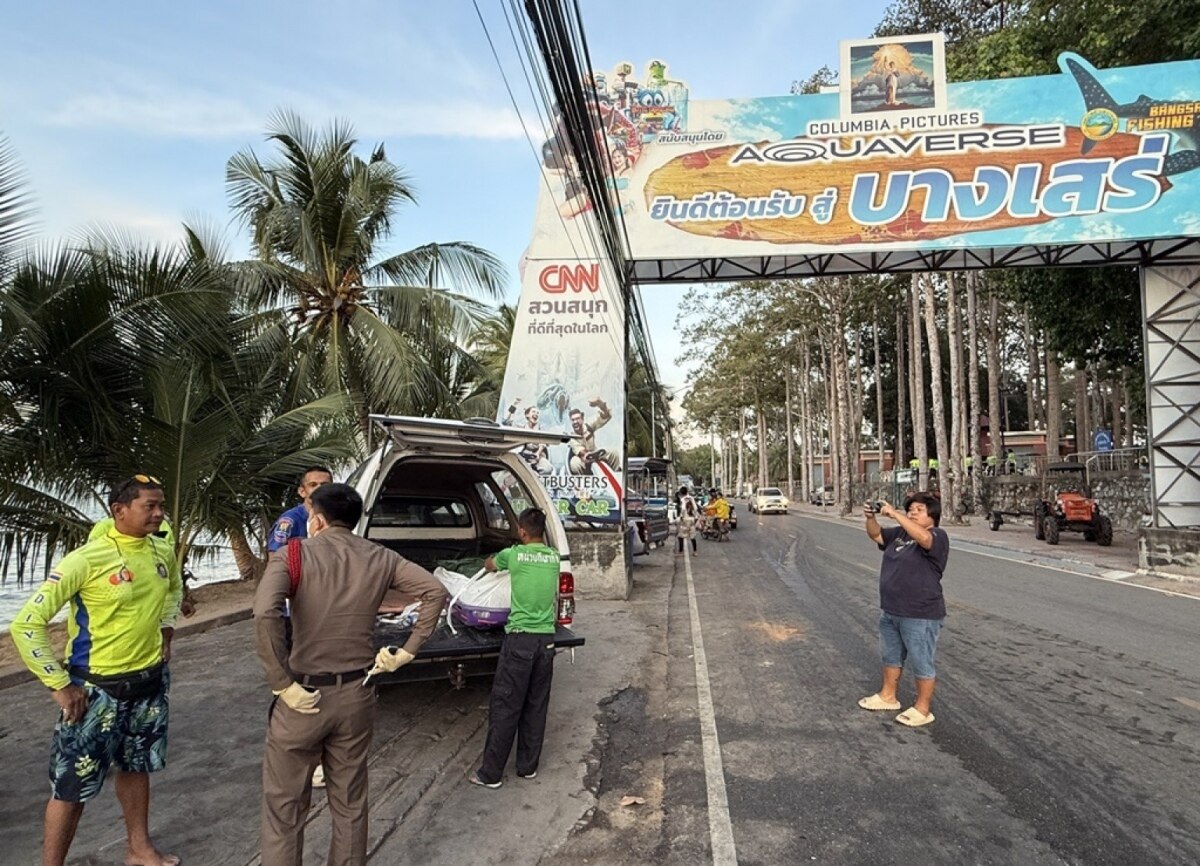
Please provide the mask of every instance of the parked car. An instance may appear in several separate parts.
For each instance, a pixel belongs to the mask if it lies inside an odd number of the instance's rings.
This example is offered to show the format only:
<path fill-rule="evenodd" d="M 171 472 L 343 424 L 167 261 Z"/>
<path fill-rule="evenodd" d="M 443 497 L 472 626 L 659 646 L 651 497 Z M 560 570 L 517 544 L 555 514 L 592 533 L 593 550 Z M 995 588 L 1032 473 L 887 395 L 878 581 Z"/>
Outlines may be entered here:
<path fill-rule="evenodd" d="M 764 487 L 758 489 L 750 499 L 750 511 L 759 514 L 764 514 L 774 512 L 788 514 L 788 499 L 778 487 Z"/>
<path fill-rule="evenodd" d="M 814 488 L 811 493 L 809 498 L 810 504 L 817 505 L 831 505 L 835 503 L 834 489 L 832 485 L 826 485 L 823 487 Z"/>
<path fill-rule="evenodd" d="M 537 506 L 547 514 L 546 544 L 559 550 L 558 625 L 553 640 L 557 648 L 574 648 L 585 643 L 570 627 L 575 615 L 574 583 L 566 534 L 554 504 L 538 477 L 517 452 L 526 442 L 565 443 L 564 435 L 502 426 L 485 419 L 462 421 L 372 415 L 371 420 L 386 432 L 384 444 L 346 479 L 363 497 L 364 513 L 355 533 L 371 539 L 432 571 L 439 566 L 470 576 L 482 568 L 485 558 L 518 542 L 515 519 L 526 507 Z M 455 624 L 453 628 L 443 619 L 412 662 L 393 673 L 375 677 L 381 683 L 449 678 L 456 687 L 464 686 L 467 676 L 494 674 L 504 634 L 502 629 L 483 630 Z M 374 646 L 403 645 L 410 632 L 381 615 L 374 633 Z M 396 609 L 397 599 L 384 596 L 384 609 Z"/>

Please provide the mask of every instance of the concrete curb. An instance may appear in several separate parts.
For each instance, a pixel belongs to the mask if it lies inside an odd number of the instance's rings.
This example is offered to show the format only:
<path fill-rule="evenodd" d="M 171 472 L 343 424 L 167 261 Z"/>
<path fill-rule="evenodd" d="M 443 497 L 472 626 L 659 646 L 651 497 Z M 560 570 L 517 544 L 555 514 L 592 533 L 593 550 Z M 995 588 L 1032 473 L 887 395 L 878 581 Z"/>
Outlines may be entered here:
<path fill-rule="evenodd" d="M 218 627 L 234 624 L 251 618 L 253 614 L 251 606 L 207 619 L 183 624 L 176 627 L 176 638 L 203 633 Z M 0 691 L 17 685 L 36 680 L 34 676 L 24 665 L 10 667 L 4 670 L 0 670 Z"/>

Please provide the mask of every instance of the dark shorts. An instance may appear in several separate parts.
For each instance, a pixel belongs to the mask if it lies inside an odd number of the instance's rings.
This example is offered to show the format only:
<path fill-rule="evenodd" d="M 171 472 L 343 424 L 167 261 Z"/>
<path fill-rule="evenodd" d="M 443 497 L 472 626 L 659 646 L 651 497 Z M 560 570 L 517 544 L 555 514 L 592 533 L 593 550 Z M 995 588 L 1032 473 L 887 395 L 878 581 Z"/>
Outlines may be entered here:
<path fill-rule="evenodd" d="M 166 766 L 169 672 L 164 667 L 161 688 L 151 696 L 134 700 L 117 700 L 98 687 L 89 683 L 82 684 L 88 699 L 87 712 L 82 720 L 73 724 L 57 723 L 53 734 L 49 775 L 54 799 L 68 802 L 83 803 L 99 794 L 110 767 L 114 765 L 121 771 L 136 773 L 154 772 Z"/>

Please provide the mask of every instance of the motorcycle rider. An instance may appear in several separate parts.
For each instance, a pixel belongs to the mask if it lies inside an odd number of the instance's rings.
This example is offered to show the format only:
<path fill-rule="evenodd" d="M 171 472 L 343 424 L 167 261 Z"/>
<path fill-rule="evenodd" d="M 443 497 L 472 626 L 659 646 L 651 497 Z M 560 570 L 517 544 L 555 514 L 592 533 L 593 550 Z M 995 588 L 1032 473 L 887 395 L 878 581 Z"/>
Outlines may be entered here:
<path fill-rule="evenodd" d="M 729 529 L 730 505 L 719 490 L 711 489 L 709 501 L 705 508 L 707 514 L 713 518 L 713 525 L 716 532 L 716 537 L 720 538 L 728 534 Z"/>

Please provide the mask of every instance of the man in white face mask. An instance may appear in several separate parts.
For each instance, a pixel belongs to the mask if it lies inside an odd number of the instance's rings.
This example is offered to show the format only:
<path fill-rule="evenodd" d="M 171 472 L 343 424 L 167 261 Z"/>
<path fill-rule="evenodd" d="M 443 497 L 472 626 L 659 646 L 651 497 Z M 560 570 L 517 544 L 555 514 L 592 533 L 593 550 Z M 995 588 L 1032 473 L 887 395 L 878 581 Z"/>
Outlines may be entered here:
<path fill-rule="evenodd" d="M 367 860 L 367 755 L 373 727 L 375 690 L 362 684 L 377 658 L 371 640 L 376 614 L 386 591 L 395 590 L 408 601 L 421 601 L 420 615 L 404 648 L 388 654 L 389 670 L 409 662 L 433 630 L 445 600 L 444 588 L 429 572 L 384 547 L 352 533 L 362 516 L 363 500 L 351 486 L 330 482 L 311 492 L 306 539 L 302 542 L 300 579 L 292 598 L 292 646 L 286 643 L 282 616 L 285 601 L 292 592 L 286 549 L 273 554 L 256 593 L 255 608 L 258 653 L 269 685 L 277 698 L 270 715 L 264 758 L 261 855 L 263 866 L 299 866 L 303 847 L 303 830 L 311 797 L 311 773 L 319 761 L 324 765 L 332 824 L 329 863 L 360 864 Z"/>

